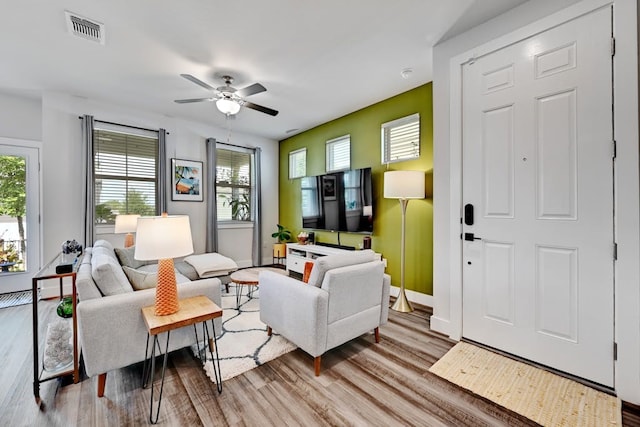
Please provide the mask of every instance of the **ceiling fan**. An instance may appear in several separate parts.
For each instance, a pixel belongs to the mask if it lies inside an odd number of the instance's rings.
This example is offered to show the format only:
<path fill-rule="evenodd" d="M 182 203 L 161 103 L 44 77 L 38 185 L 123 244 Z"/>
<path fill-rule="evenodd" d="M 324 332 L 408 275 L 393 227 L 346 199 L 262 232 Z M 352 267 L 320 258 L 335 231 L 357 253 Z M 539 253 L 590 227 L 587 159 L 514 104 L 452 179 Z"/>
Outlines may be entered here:
<path fill-rule="evenodd" d="M 214 96 L 206 98 L 186 99 L 175 100 L 176 103 L 213 102 L 214 100 L 219 111 L 228 116 L 236 115 L 242 106 L 273 116 L 277 115 L 278 111 L 273 109 L 252 103 L 245 100 L 244 98 L 258 93 L 265 92 L 266 88 L 259 83 L 255 83 L 242 89 L 236 89 L 230 85 L 233 81 L 233 77 L 227 75 L 221 76 L 226 85 L 215 88 L 193 76 L 189 74 L 179 74 L 184 78 L 206 89 L 214 92 Z"/>

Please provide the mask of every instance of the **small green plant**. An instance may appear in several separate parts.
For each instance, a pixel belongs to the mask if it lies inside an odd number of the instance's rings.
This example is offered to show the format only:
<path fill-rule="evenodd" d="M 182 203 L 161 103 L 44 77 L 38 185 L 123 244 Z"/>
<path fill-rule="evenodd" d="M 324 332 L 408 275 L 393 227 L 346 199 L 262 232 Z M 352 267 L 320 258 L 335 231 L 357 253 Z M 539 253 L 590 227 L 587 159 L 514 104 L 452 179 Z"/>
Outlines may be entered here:
<path fill-rule="evenodd" d="M 283 243 L 289 241 L 291 238 L 291 231 L 287 229 L 283 226 L 279 224 L 277 224 L 277 231 L 271 234 L 273 238 L 276 238 L 279 243 Z"/>

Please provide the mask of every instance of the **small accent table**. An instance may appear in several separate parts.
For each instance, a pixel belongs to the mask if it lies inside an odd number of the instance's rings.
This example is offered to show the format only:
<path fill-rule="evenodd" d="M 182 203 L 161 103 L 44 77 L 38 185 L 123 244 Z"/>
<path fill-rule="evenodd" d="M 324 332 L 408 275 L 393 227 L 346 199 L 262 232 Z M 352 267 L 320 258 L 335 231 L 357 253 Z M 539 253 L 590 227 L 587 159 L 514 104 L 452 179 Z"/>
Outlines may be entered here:
<path fill-rule="evenodd" d="M 162 397 L 168 354 L 170 331 L 183 327 L 193 325 L 197 346 L 199 342 L 197 328 L 197 323 L 202 323 L 202 333 L 205 340 L 205 348 L 199 350 L 200 356 L 204 366 L 207 360 L 206 342 L 208 345 L 217 386 L 218 393 L 222 393 L 222 383 L 214 319 L 222 316 L 223 310 L 205 296 L 197 296 L 180 300 L 180 310 L 174 314 L 163 316 L 155 316 L 155 306 L 144 307 L 141 312 L 148 330 L 143 371 L 143 385 L 145 389 L 150 383 L 151 391 L 149 421 L 153 424 L 157 424 Z M 154 380 L 156 348 L 162 353 L 158 339 L 159 335 L 163 332 L 167 333 L 162 370 L 162 378 L 155 418 L 153 420 Z M 150 359 L 150 371 L 148 353 L 149 339 L 153 335 L 153 341 Z M 207 323 L 210 319 L 213 332 L 211 337 Z M 150 382 L 147 381 L 150 373 Z"/>
<path fill-rule="evenodd" d="M 231 281 L 236 284 L 236 307 L 239 308 L 242 291 L 242 286 L 244 285 L 248 286 L 247 297 L 252 298 L 253 289 L 251 287 L 257 287 L 259 284 L 259 274 L 263 271 L 271 271 L 283 275 L 288 275 L 287 271 L 279 268 L 267 267 L 253 267 L 251 268 L 247 268 L 235 271 L 230 276 Z"/>

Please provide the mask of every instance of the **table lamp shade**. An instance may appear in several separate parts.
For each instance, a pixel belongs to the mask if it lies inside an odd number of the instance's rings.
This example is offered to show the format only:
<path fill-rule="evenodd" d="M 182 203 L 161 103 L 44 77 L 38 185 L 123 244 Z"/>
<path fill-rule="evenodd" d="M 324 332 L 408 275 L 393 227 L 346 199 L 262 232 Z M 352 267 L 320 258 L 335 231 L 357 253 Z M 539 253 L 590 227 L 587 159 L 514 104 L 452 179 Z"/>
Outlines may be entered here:
<path fill-rule="evenodd" d="M 413 171 L 403 170 L 401 171 L 388 171 L 384 173 L 384 198 L 401 199 L 421 199 L 425 198 L 425 171 Z"/>
<path fill-rule="evenodd" d="M 134 258 L 140 260 L 158 260 L 158 274 L 155 303 L 155 314 L 161 316 L 173 314 L 179 310 L 179 304 L 173 258 L 185 256 L 194 253 L 189 220 L 189 216 L 162 216 L 160 217 L 142 217 L 138 219 L 137 233 L 138 241 L 135 249 Z"/>
<path fill-rule="evenodd" d="M 124 246 L 127 247 L 133 246 L 134 242 L 133 235 L 132 233 L 136 231 L 137 225 L 137 219 L 141 216 L 137 214 L 124 214 L 122 215 L 117 215 L 115 219 L 115 224 L 114 233 L 119 234 L 126 233 L 125 239 Z"/>
<path fill-rule="evenodd" d="M 188 216 L 182 215 L 178 216 L 152 217 L 139 217 L 137 224 L 137 244 L 135 250 L 134 258 L 138 260 L 155 260 L 180 257 L 193 253 L 193 246 L 189 218 Z"/>

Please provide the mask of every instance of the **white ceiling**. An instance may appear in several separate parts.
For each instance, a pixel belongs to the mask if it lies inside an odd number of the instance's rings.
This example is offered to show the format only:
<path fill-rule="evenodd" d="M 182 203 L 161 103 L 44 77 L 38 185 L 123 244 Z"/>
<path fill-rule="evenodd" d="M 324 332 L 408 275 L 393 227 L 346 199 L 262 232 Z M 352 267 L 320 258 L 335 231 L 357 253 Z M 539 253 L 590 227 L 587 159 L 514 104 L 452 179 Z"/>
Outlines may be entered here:
<path fill-rule="evenodd" d="M 527 0 L 248 0 L 225 2 L 214 0 L 20 0 L 2 6 L 0 16 L 0 92 L 37 96 L 42 91 L 57 91 L 223 127 L 227 126 L 225 116 L 216 110 L 214 103 L 175 104 L 174 99 L 208 97 L 210 92 L 180 77 L 181 72 L 191 74 L 215 87 L 222 85 L 219 75 L 230 74 L 235 78 L 234 87 L 241 88 L 259 81 L 268 91 L 251 96 L 246 100 L 280 111 L 275 118 L 245 107 L 229 125 L 235 130 L 279 140 L 429 82 L 432 78 L 432 46 L 445 38 L 449 38 L 521 4 Z M 65 10 L 102 23 L 106 26 L 106 44 L 102 45 L 70 35 L 65 24 Z M 401 70 L 414 69 L 409 79 L 401 78 Z"/>

